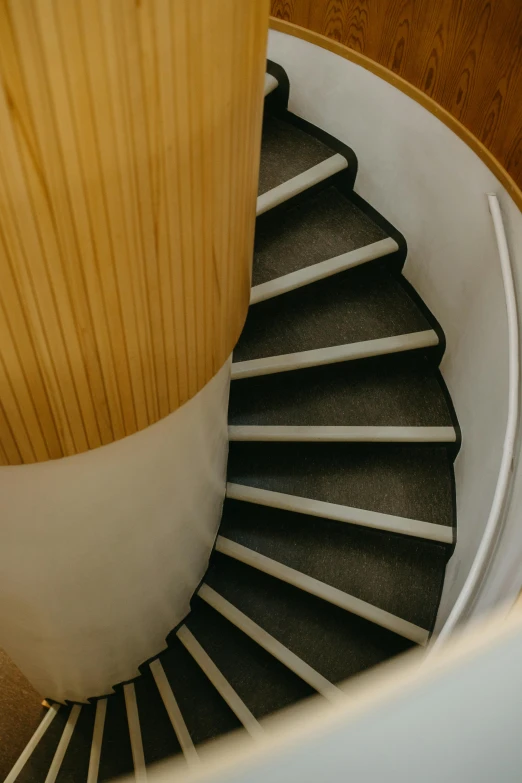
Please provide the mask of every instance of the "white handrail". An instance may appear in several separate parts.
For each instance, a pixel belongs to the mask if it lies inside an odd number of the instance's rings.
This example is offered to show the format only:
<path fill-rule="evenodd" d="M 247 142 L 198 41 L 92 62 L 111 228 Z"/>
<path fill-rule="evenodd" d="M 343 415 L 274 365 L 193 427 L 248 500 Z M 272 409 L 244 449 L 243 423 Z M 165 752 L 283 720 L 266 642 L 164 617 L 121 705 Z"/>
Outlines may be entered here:
<path fill-rule="evenodd" d="M 520 363 L 519 354 L 519 322 L 512 268 L 504 224 L 497 195 L 488 193 L 489 208 L 492 216 L 500 260 L 507 311 L 508 329 L 508 358 L 509 368 L 508 413 L 502 456 L 494 497 L 483 536 L 469 573 L 457 600 L 439 635 L 429 649 L 434 649 L 444 642 L 453 631 L 460 620 L 466 616 L 477 600 L 482 588 L 484 578 L 492 560 L 497 542 L 504 522 L 506 502 L 512 480 L 516 438 L 518 430 L 519 410 Z"/>

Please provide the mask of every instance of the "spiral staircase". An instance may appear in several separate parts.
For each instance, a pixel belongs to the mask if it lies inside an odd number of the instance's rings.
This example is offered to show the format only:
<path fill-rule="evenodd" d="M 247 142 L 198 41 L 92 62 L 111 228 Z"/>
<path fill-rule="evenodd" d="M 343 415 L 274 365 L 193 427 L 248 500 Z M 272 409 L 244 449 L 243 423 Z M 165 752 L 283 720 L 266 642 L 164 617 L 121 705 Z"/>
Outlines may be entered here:
<path fill-rule="evenodd" d="M 22 783 L 93 783 L 129 774 L 144 782 L 149 764 L 178 755 L 195 765 L 200 744 L 237 729 L 248 732 L 254 741 L 263 734 L 263 718 L 314 694 L 335 702 L 343 681 L 410 648 L 427 644 L 434 626 L 448 560 L 455 543 L 455 489 L 453 467 L 460 437 L 454 410 L 438 366 L 445 349 L 441 327 L 401 273 L 407 251 L 404 237 L 353 190 L 358 165 L 353 151 L 287 110 L 289 86 L 285 71 L 269 61 L 265 83 L 265 106 L 251 302 L 248 318 L 233 357 L 230 401 L 228 482 L 221 526 L 208 571 L 183 624 L 171 632 L 164 652 L 141 666 L 141 676 L 86 704 L 51 704 L 34 736 L 6 780 Z"/>

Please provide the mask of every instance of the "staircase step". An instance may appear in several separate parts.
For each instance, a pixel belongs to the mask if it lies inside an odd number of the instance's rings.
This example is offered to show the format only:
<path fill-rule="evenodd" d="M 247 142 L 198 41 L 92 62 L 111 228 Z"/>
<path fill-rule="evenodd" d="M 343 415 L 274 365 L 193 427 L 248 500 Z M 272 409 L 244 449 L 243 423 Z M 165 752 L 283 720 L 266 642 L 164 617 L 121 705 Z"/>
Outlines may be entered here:
<path fill-rule="evenodd" d="M 135 783 L 146 783 L 147 778 L 140 721 L 137 705 L 135 688 L 133 683 L 127 683 L 123 687 L 131 747 L 134 769 L 134 775 Z"/>
<path fill-rule="evenodd" d="M 266 716 L 312 695 L 316 692 L 299 677 L 199 597 L 193 599 L 191 615 L 187 618 L 187 625 L 258 721 Z"/>
<path fill-rule="evenodd" d="M 264 733 L 259 723 L 202 646 L 185 624 L 178 630 L 177 635 L 181 642 L 192 656 L 248 732 L 256 739 Z"/>
<path fill-rule="evenodd" d="M 199 758 L 190 734 L 169 681 L 160 660 L 156 659 L 150 664 L 150 668 L 161 696 L 164 706 L 167 711 L 170 721 L 187 763 L 192 766 L 199 764 Z"/>
<path fill-rule="evenodd" d="M 289 122 L 271 115 L 266 115 L 263 121 L 261 155 L 258 194 L 262 195 L 334 156 L 336 152 L 325 144 Z"/>
<path fill-rule="evenodd" d="M 437 445 L 419 445 L 327 443 L 245 443 L 230 443 L 228 470 L 228 483 L 322 502 L 328 504 L 370 511 L 452 528 L 454 515 L 452 465 L 451 459 L 446 447 Z M 334 508 L 334 519 L 339 518 Z"/>
<path fill-rule="evenodd" d="M 145 761 L 147 765 L 181 754 L 182 750 L 154 678 L 149 668 L 134 683 Z"/>
<path fill-rule="evenodd" d="M 97 783 L 99 776 L 99 769 L 104 732 L 107 709 L 107 698 L 97 699 L 95 706 L 95 716 L 94 723 L 87 778 L 87 783 Z"/>
<path fill-rule="evenodd" d="M 429 632 L 425 629 L 345 592 L 312 577 L 258 552 L 222 536 L 218 536 L 216 547 L 217 551 L 224 554 L 309 593 L 319 598 L 402 636 L 418 644 L 423 645 L 427 644 Z"/>
<path fill-rule="evenodd" d="M 269 73 L 265 73 L 264 92 L 265 97 L 272 92 L 278 87 L 278 82 L 276 78 Z"/>
<path fill-rule="evenodd" d="M 336 684 L 411 647 L 411 642 L 387 630 L 308 593 L 219 553 L 214 553 L 212 567 L 206 578 L 206 583 L 263 629 L 329 681 Z"/>
<path fill-rule="evenodd" d="M 382 242 L 388 243 L 389 249 L 385 252 L 392 252 L 397 246 L 377 224 L 334 186 L 330 185 L 319 192 L 311 194 L 306 199 L 282 212 L 265 214 L 257 220 L 256 227 L 252 284 L 254 291 L 276 279 L 300 272 L 328 261 Z"/>
<path fill-rule="evenodd" d="M 384 269 L 379 269 L 378 274 L 366 264 L 349 271 L 271 299 L 250 308 L 245 326 L 234 352 L 234 376 L 238 376 L 238 362 L 253 364 L 254 360 L 265 360 L 264 372 L 276 372 L 286 369 L 330 363 L 350 358 L 360 358 L 429 346 L 438 344 L 438 338 L 425 317 L 395 277 Z M 288 359 L 289 355 L 301 353 L 309 354 L 292 364 Z M 310 353 L 331 349 L 314 358 Z"/>
<path fill-rule="evenodd" d="M 221 538 L 226 539 L 298 572 L 390 614 L 429 631 L 433 626 L 445 568 L 451 549 L 442 544 L 292 512 L 226 500 L 217 550 L 235 557 L 235 553 L 224 550 Z"/>
<path fill-rule="evenodd" d="M 335 686 L 260 626 L 207 584 L 205 582 L 198 592 L 198 596 L 219 612 L 227 619 L 302 679 L 319 693 L 329 700 L 334 701 L 339 698 L 340 694 Z"/>
<path fill-rule="evenodd" d="M 277 373 L 238 380 L 231 384 L 229 408 L 230 437 L 235 437 L 239 427 L 444 427 L 453 425 L 441 384 L 439 371 L 421 355 L 405 353 L 372 358 L 349 363 L 344 362 L 285 373 Z"/>
<path fill-rule="evenodd" d="M 53 705 L 44 716 L 40 724 L 15 764 L 5 779 L 4 783 L 42 783 L 47 775 L 67 721 L 70 709 L 59 705 Z"/>
<path fill-rule="evenodd" d="M 240 728 L 241 723 L 179 639 L 175 638 L 172 644 L 160 657 L 160 661 L 167 677 L 187 728 L 195 746 L 206 741 Z"/>
<path fill-rule="evenodd" d="M 123 775 L 130 775 L 134 774 L 134 768 L 124 695 L 123 690 L 119 687 L 114 694 L 108 697 L 104 729 L 100 756 L 98 780 L 102 783 Z"/>
<path fill-rule="evenodd" d="M 34 733 L 6 777 L 3 783 L 14 783 L 15 780 L 24 783 L 31 783 L 44 780 L 47 773 L 67 719 L 64 708 L 57 704 L 52 706 L 47 710 Z M 53 725 L 52 732 L 50 726 Z"/>
<path fill-rule="evenodd" d="M 56 778 L 57 783 L 75 783 L 79 780 L 87 781 L 92 744 L 96 706 L 89 704 L 83 704 L 75 726 Z"/>

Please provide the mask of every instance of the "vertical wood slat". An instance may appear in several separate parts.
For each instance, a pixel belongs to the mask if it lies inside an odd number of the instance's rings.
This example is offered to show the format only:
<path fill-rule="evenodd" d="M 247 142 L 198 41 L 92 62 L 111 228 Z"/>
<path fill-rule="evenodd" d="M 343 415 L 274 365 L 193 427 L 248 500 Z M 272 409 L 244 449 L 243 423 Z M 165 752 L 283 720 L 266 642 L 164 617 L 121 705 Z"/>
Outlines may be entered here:
<path fill-rule="evenodd" d="M 0 464 L 30 463 L 70 455 L 108 443 L 146 427 L 177 408 L 202 388 L 222 365 L 236 342 L 248 309 L 261 125 L 268 0 L 75 0 L 0 0 L 0 345 Z"/>

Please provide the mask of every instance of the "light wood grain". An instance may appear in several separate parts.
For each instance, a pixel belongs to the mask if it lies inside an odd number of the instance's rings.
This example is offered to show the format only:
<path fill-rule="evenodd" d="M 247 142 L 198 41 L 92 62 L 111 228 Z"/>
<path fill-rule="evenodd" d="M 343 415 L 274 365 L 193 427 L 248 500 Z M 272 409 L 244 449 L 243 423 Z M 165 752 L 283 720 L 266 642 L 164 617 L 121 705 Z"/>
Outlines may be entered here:
<path fill-rule="evenodd" d="M 271 0 L 271 11 L 273 16 L 316 32 L 365 56 L 399 76 L 434 100 L 474 135 L 504 168 L 520 189 L 522 181 L 522 3 L 517 0 L 360 0 Z"/>
<path fill-rule="evenodd" d="M 237 340 L 248 308 L 259 158 L 268 0 L 0 0 L 0 363 L 0 464 L 22 464 L 70 455 L 103 445 L 140 430 L 176 409 L 201 389 L 223 364 Z"/>

